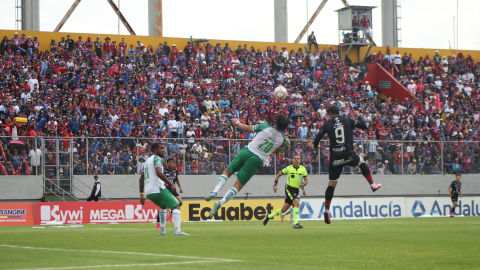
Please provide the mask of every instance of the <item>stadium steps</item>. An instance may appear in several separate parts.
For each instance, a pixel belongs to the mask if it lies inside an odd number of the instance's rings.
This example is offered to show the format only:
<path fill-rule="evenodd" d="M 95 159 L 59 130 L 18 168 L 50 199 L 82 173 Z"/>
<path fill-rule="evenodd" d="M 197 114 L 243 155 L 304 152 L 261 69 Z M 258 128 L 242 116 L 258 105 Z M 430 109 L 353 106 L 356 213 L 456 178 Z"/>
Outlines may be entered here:
<path fill-rule="evenodd" d="M 405 86 L 400 83 L 395 77 L 378 63 L 366 63 L 369 70 L 366 74 L 364 81 L 369 81 L 370 86 L 375 87 L 384 94 L 388 97 L 390 97 L 393 99 L 397 99 L 403 102 L 406 99 L 411 100 L 413 97 Z"/>

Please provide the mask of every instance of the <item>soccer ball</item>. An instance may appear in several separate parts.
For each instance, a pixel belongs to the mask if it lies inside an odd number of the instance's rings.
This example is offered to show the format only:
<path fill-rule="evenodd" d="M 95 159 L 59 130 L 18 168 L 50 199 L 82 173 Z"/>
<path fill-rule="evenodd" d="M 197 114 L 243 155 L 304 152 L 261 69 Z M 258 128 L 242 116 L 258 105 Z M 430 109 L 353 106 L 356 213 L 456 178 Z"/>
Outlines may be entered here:
<path fill-rule="evenodd" d="M 274 93 L 273 93 L 275 98 L 279 100 L 284 100 L 288 95 L 287 89 L 284 86 L 280 85 L 274 89 Z"/>

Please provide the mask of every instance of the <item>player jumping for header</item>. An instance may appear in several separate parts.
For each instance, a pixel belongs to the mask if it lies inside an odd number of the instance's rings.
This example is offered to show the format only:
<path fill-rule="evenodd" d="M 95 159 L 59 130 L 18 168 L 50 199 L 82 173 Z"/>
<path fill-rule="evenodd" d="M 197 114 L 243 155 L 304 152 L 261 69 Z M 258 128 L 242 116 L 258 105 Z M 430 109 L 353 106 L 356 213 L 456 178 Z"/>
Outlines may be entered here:
<path fill-rule="evenodd" d="M 320 141 L 326 133 L 330 141 L 330 155 L 331 157 L 329 167 L 329 183 L 325 193 L 325 206 L 324 219 L 325 223 L 330 224 L 330 219 L 329 210 L 334 191 L 337 184 L 337 180 L 342 172 L 344 165 L 355 167 L 359 166 L 363 175 L 369 183 L 373 192 L 377 191 L 381 186 L 381 184 L 375 184 L 369 169 L 362 157 L 356 154 L 353 150 L 353 130 L 357 128 L 365 130 L 368 128 L 357 110 L 354 114 L 358 117 L 357 121 L 340 115 L 340 111 L 338 107 L 332 104 L 327 110 L 327 115 L 330 119 L 322 126 L 314 141 L 314 148 L 317 149 Z"/>
<path fill-rule="evenodd" d="M 286 146 L 289 142 L 284 136 L 282 132 L 288 128 L 289 120 L 286 116 L 280 115 L 276 118 L 274 127 L 265 124 L 261 124 L 253 126 L 241 123 L 238 119 L 232 117 L 231 122 L 236 125 L 240 129 L 246 132 L 253 132 L 257 133 L 254 139 L 249 143 L 247 147 L 242 148 L 229 165 L 220 177 L 213 191 L 205 197 L 205 201 L 209 201 L 217 196 L 217 192 L 224 186 L 228 178 L 235 172 L 237 172 L 237 179 L 232 188 L 226 192 L 224 196 L 220 201 L 215 203 L 210 213 L 209 218 L 211 218 L 215 215 L 219 208 L 235 196 L 259 169 L 267 158 L 272 154 L 278 153 L 282 147 Z"/>

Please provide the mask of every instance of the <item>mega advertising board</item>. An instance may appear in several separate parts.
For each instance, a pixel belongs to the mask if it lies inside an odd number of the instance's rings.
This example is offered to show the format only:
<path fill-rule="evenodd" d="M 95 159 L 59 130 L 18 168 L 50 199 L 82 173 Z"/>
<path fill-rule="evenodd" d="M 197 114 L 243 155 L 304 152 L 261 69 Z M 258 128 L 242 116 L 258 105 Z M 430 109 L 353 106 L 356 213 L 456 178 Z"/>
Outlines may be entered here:
<path fill-rule="evenodd" d="M 11 226 L 30 225 L 34 225 L 34 220 L 33 203 L 0 203 L 0 226 Z"/>
<path fill-rule="evenodd" d="M 150 201 L 146 201 L 143 206 L 137 201 L 117 201 L 115 202 L 79 202 L 35 203 L 35 224 L 50 224 L 54 222 L 66 224 L 86 224 L 93 223 L 97 224 L 114 223 L 134 223 L 155 222 L 158 211 L 158 207 Z M 234 200 L 229 202 L 226 206 L 220 208 L 214 219 L 231 221 L 236 220 L 263 220 L 266 215 L 281 207 L 284 201 L 280 200 L 252 200 L 238 201 Z M 213 203 L 202 201 L 184 201 L 181 208 L 182 212 L 182 221 L 195 221 L 206 220 Z"/>
<path fill-rule="evenodd" d="M 332 219 L 345 219 L 376 218 L 411 217 L 444 216 L 450 216 L 452 201 L 447 197 L 393 197 L 391 198 L 333 198 L 330 208 L 330 214 Z M 302 198 L 299 210 L 299 220 L 316 220 L 323 219 L 325 205 L 323 199 L 312 199 Z M 480 216 L 480 197 L 461 197 L 455 210 L 456 215 L 471 216 Z"/>

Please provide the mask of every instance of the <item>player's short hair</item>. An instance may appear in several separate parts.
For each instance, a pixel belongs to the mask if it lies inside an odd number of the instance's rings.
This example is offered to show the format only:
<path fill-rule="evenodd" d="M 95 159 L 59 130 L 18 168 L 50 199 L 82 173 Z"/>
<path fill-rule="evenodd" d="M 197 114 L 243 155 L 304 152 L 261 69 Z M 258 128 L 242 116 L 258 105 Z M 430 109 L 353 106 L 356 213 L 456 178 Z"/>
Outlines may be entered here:
<path fill-rule="evenodd" d="M 275 122 L 276 128 L 280 131 L 286 130 L 288 127 L 290 123 L 290 121 L 286 116 L 282 115 L 278 115 Z"/>
<path fill-rule="evenodd" d="M 170 162 L 170 161 L 175 162 L 173 158 L 168 158 L 167 161 L 167 163 Z"/>
<path fill-rule="evenodd" d="M 461 176 L 461 173 L 456 173 L 456 176 Z"/>
<path fill-rule="evenodd" d="M 300 159 L 301 158 L 299 154 L 294 154 L 293 157 L 294 159 L 297 155 Z"/>
<path fill-rule="evenodd" d="M 164 146 L 162 144 L 158 143 L 153 143 L 151 147 L 152 152 L 153 151 L 158 148 L 161 147 L 163 148 Z"/>
<path fill-rule="evenodd" d="M 328 111 L 326 111 L 328 115 L 338 115 L 340 114 L 340 110 L 338 106 L 334 105 L 332 105 L 326 110 Z"/>

